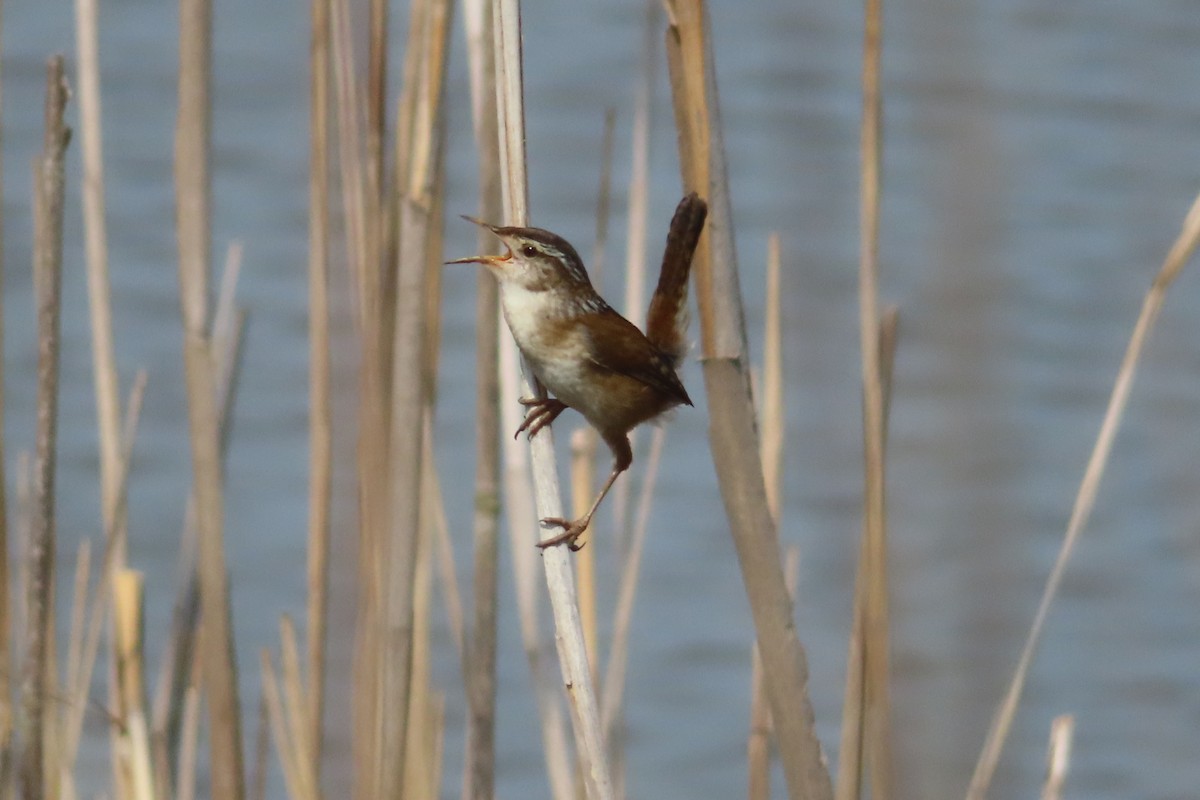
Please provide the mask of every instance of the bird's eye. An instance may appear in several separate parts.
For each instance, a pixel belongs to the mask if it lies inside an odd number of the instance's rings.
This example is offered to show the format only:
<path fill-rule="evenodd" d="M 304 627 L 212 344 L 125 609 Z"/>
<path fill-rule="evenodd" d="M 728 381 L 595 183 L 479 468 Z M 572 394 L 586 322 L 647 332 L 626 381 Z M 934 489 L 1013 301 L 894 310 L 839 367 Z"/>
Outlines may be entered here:
<path fill-rule="evenodd" d="M 522 254 L 527 258 L 531 258 L 537 255 L 538 251 L 535 247 L 529 244 L 525 244 L 521 249 Z"/>

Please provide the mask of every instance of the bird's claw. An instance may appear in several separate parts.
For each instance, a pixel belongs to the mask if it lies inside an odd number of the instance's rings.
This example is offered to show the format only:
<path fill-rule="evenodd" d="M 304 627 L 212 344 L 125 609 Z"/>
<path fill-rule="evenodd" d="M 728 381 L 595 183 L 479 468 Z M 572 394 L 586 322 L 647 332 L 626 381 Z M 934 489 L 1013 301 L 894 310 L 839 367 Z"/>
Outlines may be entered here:
<path fill-rule="evenodd" d="M 521 433 L 528 430 L 527 438 L 532 439 L 541 429 L 550 424 L 568 407 L 558 399 L 548 398 L 534 398 L 524 397 L 517 400 L 520 404 L 529 407 L 527 415 L 522 423 L 514 434 L 514 439 L 518 438 Z"/>
<path fill-rule="evenodd" d="M 588 520 L 584 519 L 572 521 L 559 517 L 550 517 L 540 520 L 542 525 L 548 527 L 561 527 L 565 529 L 562 533 L 537 543 L 538 548 L 544 550 L 549 547 L 566 544 L 572 552 L 577 552 L 585 546 L 586 542 L 581 544 L 576 541 L 587 529 Z"/>

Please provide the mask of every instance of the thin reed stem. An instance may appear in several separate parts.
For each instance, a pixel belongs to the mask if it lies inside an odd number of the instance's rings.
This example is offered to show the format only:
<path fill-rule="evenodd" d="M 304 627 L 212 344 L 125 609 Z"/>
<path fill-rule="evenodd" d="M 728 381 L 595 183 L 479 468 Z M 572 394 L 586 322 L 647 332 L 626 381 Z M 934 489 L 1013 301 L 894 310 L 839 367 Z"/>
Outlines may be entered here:
<path fill-rule="evenodd" d="M 595 688 L 588 664 L 568 550 L 562 546 L 544 550 L 543 564 L 554 619 L 559 660 L 574 725 L 576 747 L 588 796 L 597 800 L 612 798 L 612 786 L 602 735 Z M 520 226 L 528 225 L 528 191 L 525 159 L 522 66 L 520 39 L 520 9 L 518 0 L 494 0 L 497 87 L 503 191 L 507 223 Z M 539 518 L 562 517 L 562 506 L 555 466 L 552 437 L 548 429 L 531 440 L 530 447 L 537 509 Z M 544 392 L 525 368 L 525 388 L 530 396 L 542 396 Z"/>
<path fill-rule="evenodd" d="M 463 800 L 491 800 L 495 794 L 495 732 L 498 563 L 500 500 L 499 333 L 498 288 L 493 277 L 480 270 L 476 280 L 476 329 L 475 458 L 473 536 L 473 610 L 469 646 L 464 648 L 464 679 L 468 704 L 467 740 Z M 502 213 L 498 142 L 491 0 L 471 0 L 463 4 L 472 105 L 472 118 L 479 164 L 479 218 L 498 221 Z M 480 252 L 494 245 L 494 237 L 482 230 L 478 232 Z"/>
<path fill-rule="evenodd" d="M 211 128 L 211 52 L 212 8 L 209 0 L 180 0 L 180 35 L 179 106 L 176 133 L 176 200 L 185 367 L 197 529 L 199 533 L 200 597 L 205 630 L 204 676 L 209 714 L 212 795 L 233 800 L 244 797 L 244 774 L 238 684 L 223 541 L 223 493 L 220 454 L 220 436 L 212 346 L 208 331 L 209 281 L 211 242 L 211 179 L 209 171 Z"/>
<path fill-rule="evenodd" d="M 1169 288 L 1191 257 L 1200 241 L 1200 195 L 1187 212 L 1181 231 L 1147 293 L 1118 372 L 1092 453 L 1089 458 L 1060 549 L 1050 573 L 1008 689 L 995 713 L 967 792 L 969 800 L 983 800 L 987 793 L 1020 700 L 1026 678 L 1051 606 L 1056 596 L 1072 552 L 1089 519 L 1117 432 L 1121 423 L 1142 351 L 1153 329 Z"/>
<path fill-rule="evenodd" d="M 708 224 L 694 258 L 704 375 L 710 416 L 710 448 L 753 616 L 786 780 L 791 797 L 831 798 L 832 788 L 815 733 L 812 708 L 807 692 L 807 659 L 794 626 L 780 558 L 778 534 L 767 503 L 758 448 L 753 401 L 750 394 L 744 314 L 739 283 L 729 193 L 706 10 L 700 0 L 681 0 L 668 4 L 668 55 L 685 190 L 696 191 L 709 202 Z"/>
<path fill-rule="evenodd" d="M 305 755 L 315 770 L 314 783 L 320 784 L 322 756 L 329 573 L 330 519 L 333 474 L 329 280 L 329 96 L 330 0 L 311 0 L 310 101 L 309 268 L 309 391 L 310 403 L 309 426 L 310 451 L 309 474 L 308 593 L 306 651 L 309 754 Z"/>
<path fill-rule="evenodd" d="M 36 293 L 38 349 L 36 447 L 33 473 L 31 538 L 27 550 L 28 569 L 25 662 L 22 676 L 20 732 L 23 750 L 20 759 L 20 789 L 25 798 L 42 798 L 47 774 L 56 767 L 47 762 L 45 731 L 50 719 L 47 700 L 51 670 L 56 533 L 55 528 L 55 496 L 60 336 L 63 206 L 65 181 L 64 158 L 70 135 L 62 120 L 69 93 L 62 55 L 50 58 L 47 68 L 43 149 L 34 169 L 35 202 L 34 283 Z"/>

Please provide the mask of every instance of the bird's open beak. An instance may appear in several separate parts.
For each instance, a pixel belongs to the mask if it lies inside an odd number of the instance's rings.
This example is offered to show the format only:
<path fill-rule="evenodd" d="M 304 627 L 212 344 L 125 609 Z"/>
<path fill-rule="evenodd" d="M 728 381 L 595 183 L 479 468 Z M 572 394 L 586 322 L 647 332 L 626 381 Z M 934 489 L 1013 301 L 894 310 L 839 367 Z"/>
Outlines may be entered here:
<path fill-rule="evenodd" d="M 505 243 L 505 253 L 502 255 L 480 255 L 451 260 L 443 263 L 448 264 L 476 263 L 485 265 L 494 264 L 509 260 L 512 256 L 512 252 Z M 485 228 L 497 235 L 499 226 L 495 226 L 470 216 L 465 215 L 461 215 L 463 219 Z"/>

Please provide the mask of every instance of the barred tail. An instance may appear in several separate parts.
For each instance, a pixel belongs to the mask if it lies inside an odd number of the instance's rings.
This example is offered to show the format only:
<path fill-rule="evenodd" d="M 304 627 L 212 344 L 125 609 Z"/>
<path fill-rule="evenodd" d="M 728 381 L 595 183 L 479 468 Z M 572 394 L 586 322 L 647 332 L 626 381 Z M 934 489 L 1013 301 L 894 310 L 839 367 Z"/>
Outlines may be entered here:
<path fill-rule="evenodd" d="M 681 361 L 686 351 L 686 335 L 688 319 L 687 286 L 692 259 L 705 223 L 708 204 L 693 191 L 683 198 L 678 205 L 670 225 L 658 283 L 649 307 L 646 326 L 647 340 L 674 360 L 676 365 Z"/>

